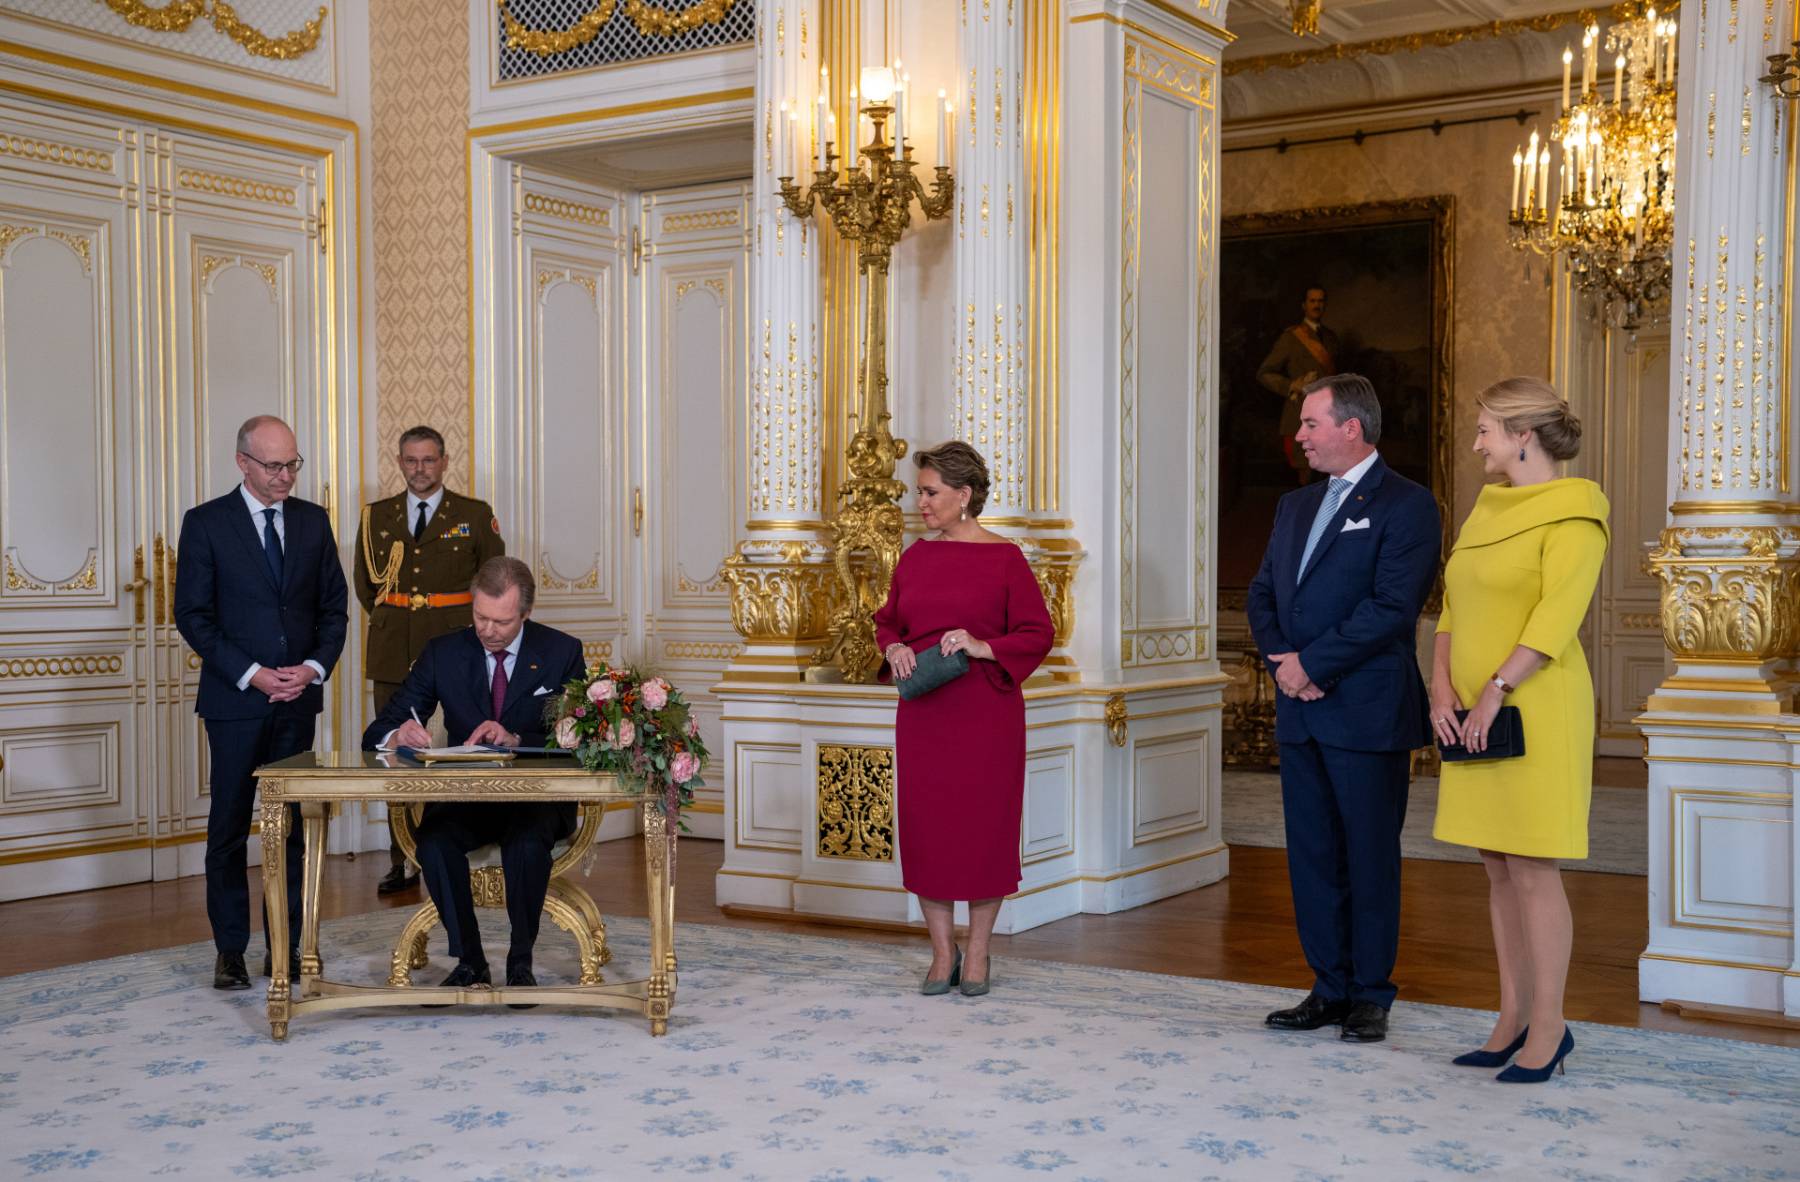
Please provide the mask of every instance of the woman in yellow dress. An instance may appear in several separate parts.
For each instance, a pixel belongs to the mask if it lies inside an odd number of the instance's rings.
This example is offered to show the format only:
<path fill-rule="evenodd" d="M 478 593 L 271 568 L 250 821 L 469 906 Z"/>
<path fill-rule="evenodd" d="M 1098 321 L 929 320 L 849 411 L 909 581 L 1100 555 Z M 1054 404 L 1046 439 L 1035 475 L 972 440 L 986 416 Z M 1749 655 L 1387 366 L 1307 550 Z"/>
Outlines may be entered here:
<path fill-rule="evenodd" d="M 1437 739 L 1482 753 L 1498 709 L 1509 703 L 1520 711 L 1525 744 L 1523 757 L 1450 762 L 1443 765 L 1434 835 L 1438 840 L 1477 848 L 1489 877 L 1491 918 L 1501 986 L 1500 1016 L 1484 1048 L 1456 1058 L 1459 1065 L 1493 1067 L 1517 1059 L 1496 1077 L 1506 1082 L 1542 1082 L 1574 1047 L 1561 1011 L 1572 940 L 1572 920 L 1556 860 L 1587 857 L 1595 721 L 1592 679 L 1578 638 L 1608 546 L 1608 501 L 1597 484 L 1581 478 L 1558 478 L 1557 465 L 1579 453 L 1581 425 L 1552 386 L 1533 378 L 1511 378 L 1489 387 L 1481 396 L 1474 451 L 1483 457 L 1488 483 L 1463 526 L 1445 571 L 1445 602 L 1435 641 L 1430 718 Z"/>

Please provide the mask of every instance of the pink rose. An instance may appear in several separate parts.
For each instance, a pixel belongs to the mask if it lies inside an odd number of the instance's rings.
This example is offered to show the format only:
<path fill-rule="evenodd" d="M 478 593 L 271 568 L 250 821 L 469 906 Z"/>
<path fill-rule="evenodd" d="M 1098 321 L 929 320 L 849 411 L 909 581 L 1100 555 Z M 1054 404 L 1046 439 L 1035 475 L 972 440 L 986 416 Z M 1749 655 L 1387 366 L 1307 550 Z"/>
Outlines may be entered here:
<path fill-rule="evenodd" d="M 573 712 L 573 717 L 578 718 L 586 718 L 587 710 L 585 706 L 577 706 Z"/>
<path fill-rule="evenodd" d="M 666 706 L 668 701 L 670 686 L 664 679 L 657 677 L 643 683 L 641 691 L 643 703 L 652 711 L 660 710 Z"/>
<path fill-rule="evenodd" d="M 589 700 L 597 704 L 613 700 L 617 694 L 615 684 L 610 677 L 603 677 L 595 680 L 588 687 L 586 693 Z"/>
<path fill-rule="evenodd" d="M 617 743 L 620 748 L 630 747 L 635 742 L 635 727 L 630 719 L 623 719 L 619 725 L 617 735 Z"/>
<path fill-rule="evenodd" d="M 670 779 L 677 784 L 685 784 L 694 778 L 700 769 L 700 760 L 691 752 L 684 751 L 677 754 L 671 762 L 669 770 Z"/>
<path fill-rule="evenodd" d="M 559 747 L 566 749 L 575 749 L 579 744 L 576 720 L 572 717 L 565 717 L 556 724 L 555 738 Z"/>

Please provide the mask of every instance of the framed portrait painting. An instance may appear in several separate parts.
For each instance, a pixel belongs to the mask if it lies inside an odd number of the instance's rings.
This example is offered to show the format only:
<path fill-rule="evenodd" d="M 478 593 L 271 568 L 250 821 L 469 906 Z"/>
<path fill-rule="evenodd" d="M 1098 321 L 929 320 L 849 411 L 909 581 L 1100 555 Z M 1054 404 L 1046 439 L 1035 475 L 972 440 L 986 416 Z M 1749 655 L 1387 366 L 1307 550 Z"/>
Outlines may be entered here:
<path fill-rule="evenodd" d="M 1447 554 L 1451 519 L 1451 294 L 1453 290 L 1453 202 L 1448 195 L 1349 206 L 1240 215 L 1223 219 L 1221 226 L 1219 580 L 1222 607 L 1241 608 L 1266 546 L 1279 496 L 1316 478 L 1292 437 L 1299 420 L 1299 390 L 1307 381 L 1336 372 L 1357 372 L 1371 379 L 1381 400 L 1383 424 L 1378 447 L 1389 467 L 1434 491 L 1445 526 Z"/>

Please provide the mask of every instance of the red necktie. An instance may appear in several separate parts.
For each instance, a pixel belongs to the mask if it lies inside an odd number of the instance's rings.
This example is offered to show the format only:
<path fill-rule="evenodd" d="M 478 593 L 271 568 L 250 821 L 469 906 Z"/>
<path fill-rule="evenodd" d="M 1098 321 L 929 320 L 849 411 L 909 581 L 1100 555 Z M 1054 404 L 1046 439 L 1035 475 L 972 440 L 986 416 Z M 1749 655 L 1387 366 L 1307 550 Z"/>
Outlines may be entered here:
<path fill-rule="evenodd" d="M 491 692 L 492 700 L 492 717 L 496 722 L 501 719 L 507 691 L 508 680 L 505 669 L 506 652 L 493 653 L 494 669 Z"/>

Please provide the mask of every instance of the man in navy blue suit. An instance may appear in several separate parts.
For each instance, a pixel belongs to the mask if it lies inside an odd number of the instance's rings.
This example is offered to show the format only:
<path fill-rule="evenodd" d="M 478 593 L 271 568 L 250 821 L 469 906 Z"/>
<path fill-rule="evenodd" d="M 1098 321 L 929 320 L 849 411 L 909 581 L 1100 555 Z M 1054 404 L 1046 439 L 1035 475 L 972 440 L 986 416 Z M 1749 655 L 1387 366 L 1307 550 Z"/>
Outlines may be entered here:
<path fill-rule="evenodd" d="M 291 429 L 277 417 L 257 415 L 238 431 L 235 457 L 243 482 L 229 493 L 187 511 L 179 538 L 174 614 L 179 633 L 202 661 L 195 710 L 205 722 L 211 777 L 205 865 L 208 914 L 216 946 L 215 989 L 247 989 L 251 986 L 243 957 L 250 937 L 246 850 L 255 798 L 255 768 L 311 749 L 326 680 L 344 648 L 347 626 L 347 590 L 328 513 L 321 507 L 291 495 L 302 464 Z M 287 836 L 289 939 L 296 940 L 300 930 L 303 838 L 296 817 Z M 266 914 L 264 975 L 269 972 Z M 290 974 L 298 974 L 296 953 L 289 958 Z"/>
<path fill-rule="evenodd" d="M 429 640 L 403 683 L 363 735 L 364 749 L 431 746 L 431 736 L 419 722 L 442 704 L 451 743 L 543 748 L 547 740 L 545 709 L 571 680 L 587 672 L 581 644 L 574 636 L 529 621 L 536 585 L 529 567 L 517 558 L 498 556 L 482 564 L 471 584 L 473 626 Z M 457 987 L 491 983 L 473 903 L 467 853 L 487 844 L 499 844 L 511 932 L 506 975 L 507 986 L 535 986 L 532 953 L 548 888 L 554 843 L 573 832 L 577 807 L 572 803 L 458 803 L 429 804 L 418 830 L 417 855 L 429 894 L 437 907 L 458 964 L 442 984 Z"/>
<path fill-rule="evenodd" d="M 1410 751 L 1430 743 L 1426 697 L 1413 647 L 1417 620 L 1437 570 L 1441 546 L 1439 513 L 1431 492 L 1387 468 L 1375 448 L 1381 433 L 1381 408 L 1373 385 L 1361 375 L 1337 374 L 1307 385 L 1296 439 L 1312 467 L 1332 478 L 1286 494 L 1279 503 L 1271 540 L 1247 598 L 1250 628 L 1278 683 L 1277 726 L 1289 871 L 1300 941 L 1316 982 L 1303 1003 L 1268 1015 L 1268 1026 L 1307 1030 L 1338 1024 L 1346 1041 L 1380 1041 L 1397 991 L 1391 977 L 1397 955 L 1400 895 L 1400 835 L 1407 809 Z"/>

